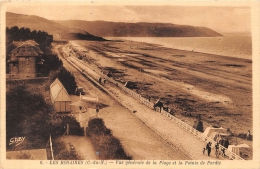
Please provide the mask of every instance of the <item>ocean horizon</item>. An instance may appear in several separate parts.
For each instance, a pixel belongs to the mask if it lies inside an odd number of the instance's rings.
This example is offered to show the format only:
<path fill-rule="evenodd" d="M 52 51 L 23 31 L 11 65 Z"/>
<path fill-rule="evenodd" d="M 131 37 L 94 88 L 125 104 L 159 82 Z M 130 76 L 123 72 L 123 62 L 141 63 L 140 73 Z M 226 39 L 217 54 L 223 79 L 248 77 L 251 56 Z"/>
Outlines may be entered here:
<path fill-rule="evenodd" d="M 248 59 L 252 60 L 252 37 L 248 35 L 226 35 L 228 36 L 210 37 L 105 37 L 106 39 L 111 40 L 126 40 L 156 44 L 161 45 L 165 47 L 176 49 L 191 51 L 198 52 L 213 54 L 232 57 Z"/>

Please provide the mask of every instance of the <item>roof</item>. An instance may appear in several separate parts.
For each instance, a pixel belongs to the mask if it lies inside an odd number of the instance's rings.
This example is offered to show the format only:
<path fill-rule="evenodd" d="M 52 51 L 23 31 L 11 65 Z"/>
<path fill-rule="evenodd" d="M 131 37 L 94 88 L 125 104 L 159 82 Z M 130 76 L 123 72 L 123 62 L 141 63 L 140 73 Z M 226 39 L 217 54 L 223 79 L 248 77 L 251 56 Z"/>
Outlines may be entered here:
<path fill-rule="evenodd" d="M 23 41 L 19 40 L 21 41 L 11 41 L 13 42 L 8 45 L 9 46 L 13 46 L 15 48 L 20 46 L 25 43 L 29 43 L 35 46 L 39 46 L 39 45 L 36 41 L 32 40 Z"/>
<path fill-rule="evenodd" d="M 36 41 L 32 40 L 28 40 L 24 42 L 28 42 L 34 45 L 35 46 L 39 46 L 39 45 Z"/>
<path fill-rule="evenodd" d="M 203 133 L 203 135 L 209 136 L 210 134 L 214 132 L 221 133 L 226 133 L 227 131 L 228 130 L 221 127 L 220 128 L 208 127 L 207 127 Z"/>
<path fill-rule="evenodd" d="M 54 101 L 71 101 L 69 95 L 66 90 L 62 84 L 58 79 L 57 77 L 54 82 L 50 85 L 50 92 L 51 96 Z"/>
<path fill-rule="evenodd" d="M 14 41 L 10 44 L 8 45 L 12 45 L 16 47 L 17 47 L 23 44 L 24 41 Z"/>
<path fill-rule="evenodd" d="M 17 47 L 10 52 L 10 57 L 9 61 L 12 62 L 16 62 L 18 61 L 17 57 L 36 57 L 42 54 L 43 54 L 43 53 L 38 46 L 36 46 L 31 43 L 26 41 L 26 42 L 19 43 L 21 45 Z M 17 43 L 19 42 L 14 42 L 12 43 L 19 44 Z"/>

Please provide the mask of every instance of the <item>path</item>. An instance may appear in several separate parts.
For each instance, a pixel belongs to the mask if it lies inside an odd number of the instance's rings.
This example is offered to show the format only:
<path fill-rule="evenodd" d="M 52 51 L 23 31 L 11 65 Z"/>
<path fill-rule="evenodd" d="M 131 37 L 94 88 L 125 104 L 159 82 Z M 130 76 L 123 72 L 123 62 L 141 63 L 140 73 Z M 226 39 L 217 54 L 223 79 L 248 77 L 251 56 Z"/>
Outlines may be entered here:
<path fill-rule="evenodd" d="M 69 145 L 72 144 L 75 149 L 75 150 L 82 159 L 87 160 L 97 160 L 98 158 L 94 149 L 93 148 L 92 144 L 88 137 L 78 136 L 74 136 L 70 135 L 72 136 L 66 136 L 60 137 L 60 140 L 64 142 L 65 143 L 68 150 L 70 149 Z"/>

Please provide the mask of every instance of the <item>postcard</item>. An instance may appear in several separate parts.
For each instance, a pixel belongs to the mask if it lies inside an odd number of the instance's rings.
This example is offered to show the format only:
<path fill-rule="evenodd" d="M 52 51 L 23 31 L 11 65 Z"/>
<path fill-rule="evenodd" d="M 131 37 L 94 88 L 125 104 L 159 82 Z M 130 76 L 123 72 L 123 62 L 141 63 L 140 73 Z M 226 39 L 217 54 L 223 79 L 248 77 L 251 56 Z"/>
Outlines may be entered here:
<path fill-rule="evenodd" d="M 5 1 L 1 3 L 1 141 L 1 169 L 24 168 L 173 168 L 259 168 L 260 164 L 259 147 L 259 122 L 260 100 L 259 66 L 260 42 L 259 38 L 260 12 L 258 1 L 154 1 L 107 1 L 97 0 L 53 1 Z"/>

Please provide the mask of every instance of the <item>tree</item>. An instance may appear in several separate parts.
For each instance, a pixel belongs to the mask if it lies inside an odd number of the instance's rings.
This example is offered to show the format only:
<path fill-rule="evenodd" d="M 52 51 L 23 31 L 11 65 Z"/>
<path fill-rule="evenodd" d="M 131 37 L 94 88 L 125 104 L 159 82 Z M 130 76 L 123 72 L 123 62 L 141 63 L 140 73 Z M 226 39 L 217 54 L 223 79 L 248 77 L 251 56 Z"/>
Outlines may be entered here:
<path fill-rule="evenodd" d="M 6 133 L 7 149 L 10 148 L 8 143 L 10 138 L 18 136 L 26 136 L 33 148 L 40 146 L 44 143 L 46 144 L 46 139 L 48 139 L 49 134 L 53 132 L 53 126 L 60 125 L 61 121 L 55 112 L 53 106 L 46 103 L 42 95 L 36 92 L 40 90 L 32 91 L 34 90 L 28 90 L 25 85 L 17 84 L 19 85 L 13 85 L 7 93 L 6 96 Z"/>
<path fill-rule="evenodd" d="M 66 68 L 62 67 L 59 70 L 55 71 L 51 71 L 49 76 L 50 82 L 51 83 L 57 78 L 58 78 L 65 88 L 69 94 L 74 94 L 77 84 L 75 80 L 75 78 L 73 74 L 65 69 Z"/>

